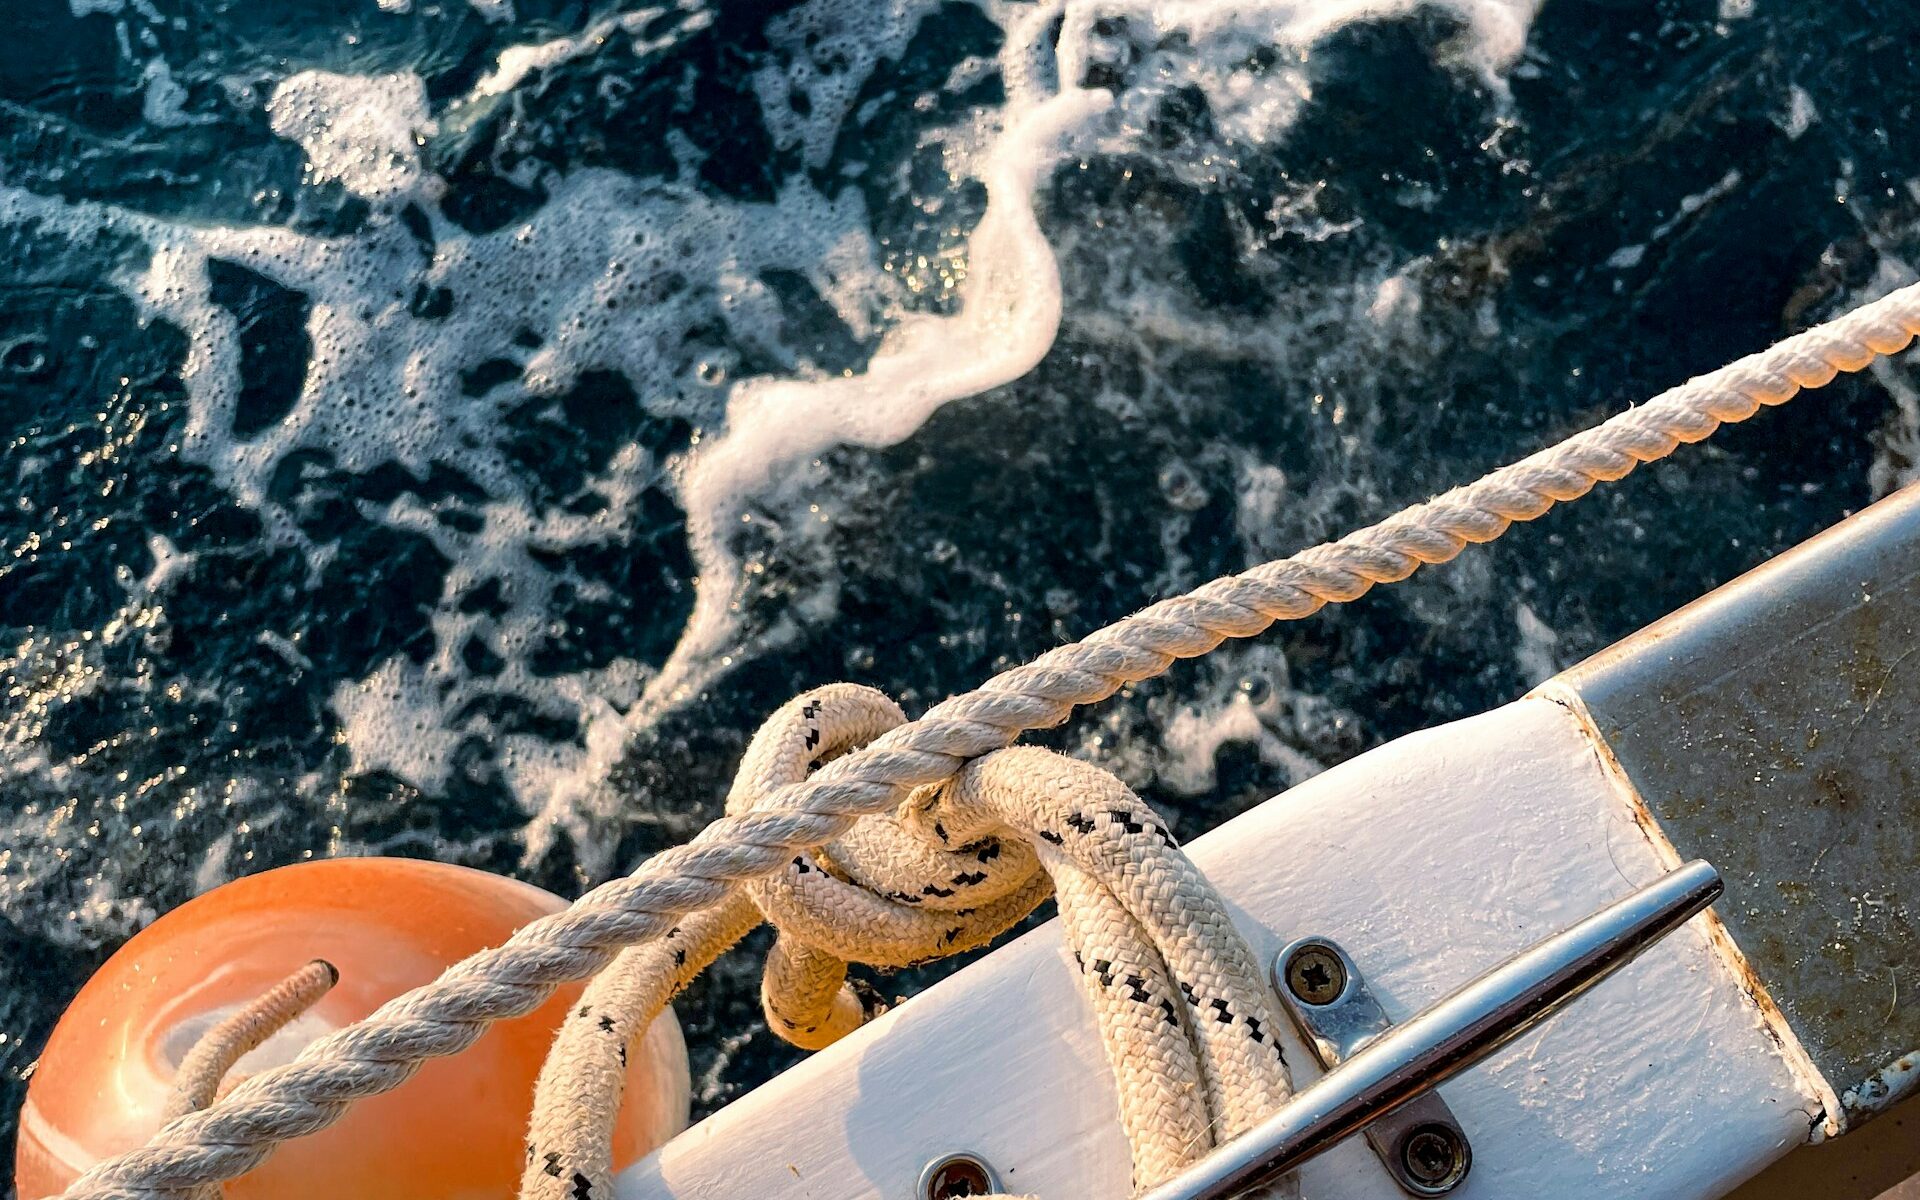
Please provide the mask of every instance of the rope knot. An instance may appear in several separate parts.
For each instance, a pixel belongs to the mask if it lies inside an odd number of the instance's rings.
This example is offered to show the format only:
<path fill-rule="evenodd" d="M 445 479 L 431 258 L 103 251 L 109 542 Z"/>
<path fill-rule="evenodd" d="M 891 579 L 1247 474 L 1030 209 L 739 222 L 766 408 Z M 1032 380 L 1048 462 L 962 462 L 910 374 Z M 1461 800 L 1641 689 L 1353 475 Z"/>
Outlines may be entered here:
<path fill-rule="evenodd" d="M 763 973 L 761 1002 L 771 1029 L 804 1049 L 825 1047 L 872 1017 L 877 1007 L 847 980 L 848 962 L 901 968 L 982 945 L 1006 931 L 1057 889 L 1066 938 L 1117 1076 L 1129 1081 L 1119 1099 L 1139 1185 L 1159 1183 L 1211 1146 L 1246 1131 L 1290 1093 L 1274 1009 L 1256 962 L 1214 891 L 1184 855 L 1163 819 L 1115 776 L 1095 766 L 1037 747 L 1012 746 L 967 761 L 951 778 L 919 786 L 893 811 L 861 818 L 840 839 L 794 857 L 784 870 L 743 885 L 746 896 L 780 931 Z M 764 799 L 906 722 L 891 699 L 869 688 L 839 683 L 803 694 L 776 712 L 753 738 L 728 801 L 729 813 L 750 811 Z"/>
<path fill-rule="evenodd" d="M 899 811 L 861 818 L 842 838 L 795 856 L 782 870 L 744 886 L 753 903 L 780 932 L 763 974 L 762 1005 L 770 1026 L 780 1037 L 805 1049 L 823 1049 L 883 1009 L 875 994 L 848 985 L 847 964 L 857 962 L 885 970 L 908 967 L 987 944 L 1015 925 L 1052 892 L 1033 849 L 983 812 L 943 804 L 949 784 L 919 788 Z M 730 814 L 752 810 L 781 788 L 803 780 L 835 758 L 863 747 L 907 720 L 900 708 L 880 691 L 856 685 L 833 684 L 804 693 L 777 710 L 754 735 L 726 804 Z"/>

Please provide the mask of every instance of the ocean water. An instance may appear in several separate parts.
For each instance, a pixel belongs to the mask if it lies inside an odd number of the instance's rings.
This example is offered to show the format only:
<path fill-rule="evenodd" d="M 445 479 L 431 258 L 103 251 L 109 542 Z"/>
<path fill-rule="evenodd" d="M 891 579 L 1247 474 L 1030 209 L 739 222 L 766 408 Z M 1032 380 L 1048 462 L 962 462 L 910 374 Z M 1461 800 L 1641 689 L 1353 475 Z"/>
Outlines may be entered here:
<path fill-rule="evenodd" d="M 799 688 L 841 678 L 879 685 L 913 711 L 1150 601 L 1371 521 L 1914 277 L 1920 257 L 1919 12 L 1897 0 L 1352 0 L 1017 3 L 899 0 L 626 7 L 603 0 L 11 0 L 0 67 L 0 1155 L 39 1043 L 90 969 L 157 914 L 231 877 L 313 857 L 377 853 L 433 857 L 515 874 L 571 896 L 711 819 L 755 722 Z M 1438 569 L 1135 688 L 1043 740 L 1116 769 L 1190 835 L 1382 740 L 1491 706 L 1920 474 L 1920 381 L 1904 359 L 1794 402 Z M 704 1112 L 793 1060 L 756 1021 L 754 941 L 681 1001 Z M 877 981 L 904 994 L 928 972 Z"/>

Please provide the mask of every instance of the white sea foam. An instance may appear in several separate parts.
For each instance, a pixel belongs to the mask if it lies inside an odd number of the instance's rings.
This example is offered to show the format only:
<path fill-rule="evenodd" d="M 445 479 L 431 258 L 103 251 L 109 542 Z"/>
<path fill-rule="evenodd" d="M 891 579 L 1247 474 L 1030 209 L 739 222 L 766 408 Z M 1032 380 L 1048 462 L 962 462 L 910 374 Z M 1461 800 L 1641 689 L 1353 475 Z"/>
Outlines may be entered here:
<path fill-rule="evenodd" d="M 1155 782 L 1179 795 L 1196 796 L 1213 792 L 1218 788 L 1217 763 L 1221 748 L 1236 743 L 1251 747 L 1263 763 L 1278 770 L 1280 788 L 1293 786 L 1325 770 L 1326 764 L 1305 752 L 1288 739 L 1290 711 L 1295 705 L 1310 704 L 1312 699 L 1287 687 L 1284 655 L 1276 648 L 1262 646 L 1256 655 L 1214 672 L 1202 695 L 1177 707 L 1160 726 Z M 1354 720 L 1349 714 L 1337 719 Z"/>
<path fill-rule="evenodd" d="M 1338 25 L 1415 8 L 1416 0 L 1238 5 L 1133 1 L 1084 5 L 988 5 L 1009 35 L 996 63 L 963 62 L 950 90 L 999 69 L 1008 100 L 945 139 L 949 170 L 985 183 L 987 211 L 945 268 L 959 303 L 950 316 L 911 312 L 904 284 L 883 270 L 859 193 L 793 180 L 765 204 L 721 200 L 686 181 L 641 181 L 596 168 L 542 178 L 548 200 L 528 219 L 490 234 L 469 234 L 438 212 L 442 190 L 419 150 L 438 119 L 418 76 L 300 72 L 280 82 L 267 107 L 273 130 L 302 147 L 312 173 L 374 203 L 376 215 L 350 237 L 314 237 L 282 228 L 185 226 L 95 206 L 0 193 L 0 218 L 30 211 L 84 234 L 111 228 L 137 233 L 155 249 L 147 269 L 122 284 L 147 310 L 187 330 L 190 415 L 179 448 L 321 570 L 326 556 L 267 495 L 276 471 L 298 451 L 325 451 L 343 471 L 365 471 L 391 460 L 422 474 L 435 462 L 453 465 L 488 492 L 478 531 L 452 530 L 411 494 L 360 515 L 428 538 L 453 565 L 431 617 L 436 649 L 424 662 L 392 661 L 332 694 L 353 767 L 390 770 L 429 790 L 443 784 L 462 735 L 496 732 L 462 711 L 479 691 L 508 692 L 581 724 L 581 745 L 556 745 L 525 734 L 494 738 L 535 840 L 585 810 L 612 804 L 598 783 L 633 735 L 751 653 L 737 616 L 744 574 L 729 538 L 747 501 L 809 479 L 817 458 L 836 445 L 886 446 L 911 436 L 941 406 L 1021 376 L 1048 352 L 1062 319 L 1061 281 L 1035 205 L 1058 162 L 1135 145 L 1156 95 L 1189 82 L 1204 90 L 1224 138 L 1257 145 L 1284 134 L 1310 93 L 1303 52 Z M 554 575 L 529 555 L 626 540 L 640 494 L 667 482 L 685 509 L 698 580 L 692 619 L 660 670 L 632 661 L 556 675 L 537 675 L 525 660 L 549 625 Z M 789 59 L 753 80 L 773 141 L 823 165 L 869 73 L 905 48 L 931 0 L 809 0 L 769 23 L 768 37 Z M 562 395 L 589 370 L 619 371 L 654 417 L 682 417 L 706 433 L 676 465 L 631 444 L 589 481 L 607 505 L 584 517 L 535 504 L 501 440 L 502 414 L 531 400 Z M 234 435 L 241 358 L 235 318 L 210 298 L 209 259 L 231 260 L 308 296 L 312 360 L 301 395 L 286 417 L 247 439 Z M 620 14 L 576 35 L 507 50 L 458 106 L 511 92 L 534 74 L 625 36 L 645 55 L 704 25 L 706 10 L 690 5 Z M 862 371 L 827 375 L 778 342 L 781 306 L 761 277 L 774 270 L 802 273 L 853 334 L 878 344 Z M 1454 0 L 1467 33 L 1448 49 L 1495 87 L 1521 51 L 1533 0 Z M 1185 780 L 1221 739 L 1253 737 L 1259 716 L 1238 692 L 1175 720 L 1172 741 L 1191 748 Z M 1161 60 L 1119 99 L 1075 84 L 1114 47 L 1113 17 Z M 1146 287 L 1116 336 L 1227 337 Z M 715 320 L 757 339 L 788 374 L 736 381 L 725 347 L 702 345 L 693 332 Z M 1341 302 L 1390 334 L 1419 298 L 1386 270 Z M 1286 477 L 1248 465 L 1244 517 L 1287 496 Z M 463 392 L 462 374 L 496 358 L 512 363 L 519 376 L 476 398 Z M 481 637 L 506 663 L 495 677 L 476 682 L 459 657 L 469 637 Z M 504 613 L 463 613 L 458 598 L 493 577 L 508 582 Z M 1295 775 L 1316 769 L 1312 758 L 1262 734 L 1261 753 Z M 408 302 L 421 288 L 446 288 L 452 312 L 438 321 L 415 315 Z M 1281 216 L 1298 233 L 1336 235 L 1307 198 Z M 430 259 L 394 212 L 409 204 L 426 213 L 434 244 Z M 1261 46 L 1282 51 L 1277 69 L 1250 73 L 1244 63 Z M 1230 336 L 1254 354 L 1277 332 L 1237 329 Z M 114 0 L 72 0 L 77 11 L 118 11 Z M 472 1 L 484 14 L 506 15 L 505 2 Z"/>
<path fill-rule="evenodd" d="M 157 56 L 149 60 L 143 72 L 142 117 L 149 124 L 161 128 L 208 123 L 216 119 L 212 115 L 188 113 L 185 107 L 187 91 L 174 77 L 170 67 L 163 58 Z"/>
<path fill-rule="evenodd" d="M 1557 674 L 1561 665 L 1558 658 L 1559 635 L 1523 600 L 1514 604 L 1516 638 L 1514 644 L 1515 662 L 1522 679 L 1529 685 L 1537 685 Z"/>
<path fill-rule="evenodd" d="M 351 76 L 312 70 L 295 74 L 278 85 L 267 108 L 273 132 L 302 146 L 315 179 L 340 181 L 348 190 L 367 199 L 393 204 L 432 198 L 418 150 L 433 129 L 423 81 L 411 72 L 374 76 Z"/>
<path fill-rule="evenodd" d="M 770 134 L 779 148 L 801 146 L 810 165 L 823 164 L 862 84 L 883 59 L 898 59 L 929 5 L 919 0 L 813 0 L 769 20 L 766 32 L 769 43 L 787 57 L 785 64 L 771 64 L 756 73 L 755 85 Z M 806 96 L 805 104 L 795 104 L 797 94 Z"/>
<path fill-rule="evenodd" d="M 1810 94 L 1797 83 L 1788 87 L 1788 100 L 1786 112 L 1775 119 L 1791 140 L 1798 140 L 1819 118 L 1819 112 Z"/>
<path fill-rule="evenodd" d="M 635 56 L 645 56 L 711 24 L 713 14 L 696 0 L 684 0 L 672 8 L 651 6 L 605 18 L 575 36 L 562 36 L 545 42 L 516 45 L 503 50 L 494 69 L 481 78 L 472 91 L 473 98 L 507 94 L 531 74 L 597 52 L 615 35 L 629 36 Z M 647 37 L 646 31 L 658 27 L 669 13 L 677 13 L 681 19 L 666 32 Z"/>

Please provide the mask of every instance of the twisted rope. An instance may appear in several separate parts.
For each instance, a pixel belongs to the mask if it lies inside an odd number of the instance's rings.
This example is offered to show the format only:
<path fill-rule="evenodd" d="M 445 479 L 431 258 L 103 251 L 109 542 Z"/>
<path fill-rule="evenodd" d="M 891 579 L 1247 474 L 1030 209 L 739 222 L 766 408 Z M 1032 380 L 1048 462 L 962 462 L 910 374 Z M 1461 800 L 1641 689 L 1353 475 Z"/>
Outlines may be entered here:
<path fill-rule="evenodd" d="M 1076 708 L 1167 670 L 1175 659 L 1203 655 L 1225 639 L 1254 636 L 1276 621 L 1299 619 L 1460 553 L 1591 489 L 1792 396 L 1906 347 L 1920 330 L 1920 285 L 1910 285 L 1834 321 L 1691 381 L 1558 445 L 1353 534 L 1166 600 L 937 706 L 802 781 L 783 786 L 752 811 L 722 816 L 685 845 L 654 856 L 629 876 L 595 888 L 566 910 L 527 925 L 506 943 L 457 964 L 436 980 L 383 1006 L 364 1021 L 317 1041 L 296 1061 L 254 1077 L 206 1110 L 175 1119 L 146 1146 L 98 1164 L 64 1193 L 68 1200 L 187 1200 L 192 1189 L 250 1171 L 281 1141 L 328 1127 L 352 1101 L 396 1088 L 427 1059 L 457 1053 L 472 1044 L 492 1021 L 524 1015 L 539 1006 L 556 986 L 597 974 L 622 949 L 662 936 L 681 918 L 724 902 L 742 884 L 768 876 L 801 852 L 843 836 L 858 817 L 897 807 L 913 789 L 949 779 L 965 762 L 1009 745 L 1023 731 L 1059 724 Z"/>

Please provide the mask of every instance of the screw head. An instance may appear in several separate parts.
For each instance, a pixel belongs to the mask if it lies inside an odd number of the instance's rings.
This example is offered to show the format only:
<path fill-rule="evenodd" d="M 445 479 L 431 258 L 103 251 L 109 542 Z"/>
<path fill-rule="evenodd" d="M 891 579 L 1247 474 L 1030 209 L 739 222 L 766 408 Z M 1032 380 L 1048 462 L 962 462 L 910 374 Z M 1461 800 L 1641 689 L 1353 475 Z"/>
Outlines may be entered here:
<path fill-rule="evenodd" d="M 1001 1191 L 998 1182 L 989 1166 L 977 1156 L 965 1153 L 953 1153 L 934 1160 L 923 1171 L 920 1183 L 921 1200 L 955 1200 L 966 1197 L 986 1196 Z"/>
<path fill-rule="evenodd" d="M 1436 1194 L 1451 1190 L 1464 1178 L 1470 1165 L 1470 1152 L 1458 1132 L 1447 1125 L 1432 1123 L 1413 1128 L 1402 1141 L 1399 1150 L 1402 1164 L 1410 1178 L 1424 1189 Z"/>
<path fill-rule="evenodd" d="M 1288 961 L 1284 974 L 1286 985 L 1290 993 L 1303 1003 L 1320 1006 L 1332 1003 L 1344 993 L 1348 979 L 1345 965 L 1340 956 L 1325 946 L 1308 945 L 1297 950 Z"/>

